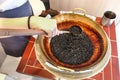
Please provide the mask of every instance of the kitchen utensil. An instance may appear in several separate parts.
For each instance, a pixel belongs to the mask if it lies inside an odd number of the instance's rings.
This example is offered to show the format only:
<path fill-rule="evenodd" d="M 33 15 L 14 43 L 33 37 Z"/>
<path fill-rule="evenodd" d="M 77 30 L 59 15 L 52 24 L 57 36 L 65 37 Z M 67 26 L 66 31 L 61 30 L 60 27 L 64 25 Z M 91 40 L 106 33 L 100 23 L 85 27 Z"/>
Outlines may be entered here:
<path fill-rule="evenodd" d="M 101 22 L 102 25 L 105 26 L 110 26 L 113 22 L 116 17 L 116 14 L 112 11 L 106 11 L 103 16 Z"/>
<path fill-rule="evenodd" d="M 59 30 L 62 30 L 66 28 L 70 28 L 71 26 L 76 24 L 81 26 L 82 31 L 83 31 L 90 37 L 93 42 L 95 37 L 94 34 L 90 34 L 93 33 L 95 33 L 98 38 L 95 39 L 101 38 L 99 40 L 103 41 L 102 42 L 102 43 L 96 45 L 94 44 L 93 43 L 94 47 L 94 51 L 97 51 L 97 53 L 95 53 L 91 59 L 92 60 L 94 58 L 96 59 L 95 62 L 89 61 L 87 61 L 92 63 L 86 66 L 82 66 L 81 64 L 77 65 L 70 65 L 62 63 L 55 58 L 51 52 L 51 50 L 49 44 L 50 44 L 49 39 L 43 36 L 39 36 L 37 40 L 36 41 L 35 47 L 36 55 L 37 58 L 46 70 L 47 70 L 53 74 L 58 77 L 65 78 L 73 80 L 74 79 L 84 79 L 93 76 L 99 72 L 105 67 L 109 60 L 111 52 L 111 47 L 109 39 L 105 32 L 101 27 L 101 26 L 96 23 L 96 22 L 89 18 L 84 15 L 73 13 L 63 13 L 65 14 L 60 14 L 54 17 L 53 18 L 57 20 L 57 22 L 58 26 L 57 26 Z M 74 23 L 69 25 L 66 24 L 60 26 L 61 23 L 65 23 L 65 22 L 70 23 Z M 99 52 L 99 50 L 101 55 L 98 58 L 97 56 L 97 60 L 95 57 Z"/>

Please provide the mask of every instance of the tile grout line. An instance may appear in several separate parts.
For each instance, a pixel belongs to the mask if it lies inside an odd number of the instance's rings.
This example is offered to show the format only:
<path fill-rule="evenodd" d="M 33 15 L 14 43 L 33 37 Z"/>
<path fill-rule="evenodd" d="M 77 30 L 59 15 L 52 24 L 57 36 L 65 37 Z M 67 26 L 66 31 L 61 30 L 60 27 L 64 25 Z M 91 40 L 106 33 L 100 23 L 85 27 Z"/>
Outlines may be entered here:
<path fill-rule="evenodd" d="M 34 48 L 32 46 L 32 48 L 28 57 L 27 61 L 25 65 L 27 64 L 29 60 L 31 55 Z M 23 72 L 25 72 L 26 66 L 25 67 L 23 70 Z"/>
<path fill-rule="evenodd" d="M 34 67 L 37 61 L 35 58 L 35 61 L 34 61 L 33 65 Z"/>
<path fill-rule="evenodd" d="M 114 42 L 118 42 L 115 40 L 110 40 L 110 41 Z"/>
<path fill-rule="evenodd" d="M 110 60 L 110 64 L 111 76 L 111 80 L 113 80 L 113 76 L 112 69 L 112 55 Z M 115 40 L 111 40 L 111 35 L 110 28 L 108 28 L 108 32 L 110 39 L 110 41 L 114 41 Z"/>
<path fill-rule="evenodd" d="M 102 79 L 104 80 L 104 69 L 102 72 Z"/>
<path fill-rule="evenodd" d="M 119 57 L 117 56 L 111 55 L 111 57 L 118 58 L 119 60 Z"/>
<path fill-rule="evenodd" d="M 33 65 L 34 67 L 37 62 L 37 58 L 35 53 L 35 57 L 36 57 L 34 62 Z M 33 45 L 34 49 L 35 51 L 35 47 Z M 39 63 L 40 63 L 40 62 L 39 61 Z"/>
<path fill-rule="evenodd" d="M 41 69 L 43 70 L 43 68 L 41 68 L 29 65 L 26 65 L 26 66 L 34 68 Z"/>
<path fill-rule="evenodd" d="M 112 56 L 110 60 L 110 66 L 111 64 L 110 68 L 111 72 L 111 80 L 113 80 L 113 76 L 112 69 Z"/>
<path fill-rule="evenodd" d="M 91 78 L 87 78 L 90 80 L 96 80 L 96 79 L 89 77 Z"/>

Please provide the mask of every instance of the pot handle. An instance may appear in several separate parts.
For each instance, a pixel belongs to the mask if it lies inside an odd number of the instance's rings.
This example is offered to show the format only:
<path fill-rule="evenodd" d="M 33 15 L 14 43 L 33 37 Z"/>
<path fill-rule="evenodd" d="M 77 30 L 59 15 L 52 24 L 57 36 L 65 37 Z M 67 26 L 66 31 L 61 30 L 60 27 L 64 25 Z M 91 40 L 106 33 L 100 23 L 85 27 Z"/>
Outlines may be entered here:
<path fill-rule="evenodd" d="M 86 13 L 86 10 L 85 10 L 81 8 L 74 8 L 72 11 L 72 13 L 76 14 L 74 13 L 78 12 L 76 13 L 80 12 L 78 13 L 82 12 L 85 17 Z"/>

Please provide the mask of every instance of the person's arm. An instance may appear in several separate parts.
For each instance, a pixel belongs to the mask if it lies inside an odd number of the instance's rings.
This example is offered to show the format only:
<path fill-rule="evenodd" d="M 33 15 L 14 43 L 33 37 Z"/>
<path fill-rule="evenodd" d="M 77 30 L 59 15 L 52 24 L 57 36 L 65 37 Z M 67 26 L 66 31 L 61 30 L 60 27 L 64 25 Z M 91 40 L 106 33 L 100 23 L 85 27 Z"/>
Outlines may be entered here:
<path fill-rule="evenodd" d="M 27 22 L 28 17 L 24 17 L 20 18 L 0 18 L 0 29 L 28 29 Z"/>
<path fill-rule="evenodd" d="M 56 27 L 56 20 L 52 19 L 42 18 L 44 17 L 31 16 L 29 20 L 30 29 L 28 29 L 28 17 L 16 18 L 0 18 L 0 30 L 2 30 L 4 32 L 10 33 L 11 32 L 18 32 L 16 33 L 21 32 L 23 32 L 19 34 L 23 35 L 25 31 L 25 33 L 29 32 L 28 35 L 30 32 L 31 30 L 31 33 L 39 34 L 43 32 L 49 33 L 50 32 Z M 1 31 L 0 32 L 3 33 Z"/>

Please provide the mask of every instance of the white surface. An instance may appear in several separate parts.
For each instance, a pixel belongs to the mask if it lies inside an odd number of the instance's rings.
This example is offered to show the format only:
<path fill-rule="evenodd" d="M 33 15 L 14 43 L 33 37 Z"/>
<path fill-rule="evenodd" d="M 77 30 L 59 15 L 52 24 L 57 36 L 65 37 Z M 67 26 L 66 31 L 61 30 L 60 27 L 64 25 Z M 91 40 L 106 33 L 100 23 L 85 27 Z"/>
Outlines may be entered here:
<path fill-rule="evenodd" d="M 5 60 L 0 69 L 0 72 L 6 74 L 7 75 L 4 80 L 47 80 L 43 78 L 34 77 L 29 75 L 27 75 L 16 72 L 16 70 L 21 59 L 21 57 L 15 58 L 17 57 L 8 56 L 8 54 Z M 4 77 L 5 76 L 1 76 L 0 74 L 0 77 Z M 2 80 L 1 78 L 0 80 Z"/>
<path fill-rule="evenodd" d="M 120 34 L 119 36 L 120 30 L 120 19 L 116 26 L 116 30 L 117 42 L 117 47 L 118 51 L 119 63 L 119 69 L 120 67 Z"/>
<path fill-rule="evenodd" d="M 52 9 L 59 10 L 73 10 L 75 8 L 82 8 L 86 10 L 87 12 L 87 14 L 94 15 L 94 16 L 98 16 L 102 17 L 103 13 L 108 10 L 111 10 L 117 14 L 117 19 L 120 19 L 120 0 L 50 0 L 50 6 Z"/>
<path fill-rule="evenodd" d="M 5 74 L 0 73 L 0 80 L 4 80 L 6 76 Z"/>

